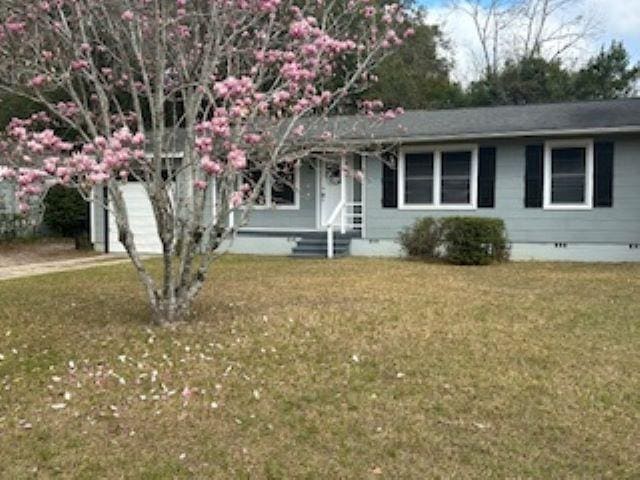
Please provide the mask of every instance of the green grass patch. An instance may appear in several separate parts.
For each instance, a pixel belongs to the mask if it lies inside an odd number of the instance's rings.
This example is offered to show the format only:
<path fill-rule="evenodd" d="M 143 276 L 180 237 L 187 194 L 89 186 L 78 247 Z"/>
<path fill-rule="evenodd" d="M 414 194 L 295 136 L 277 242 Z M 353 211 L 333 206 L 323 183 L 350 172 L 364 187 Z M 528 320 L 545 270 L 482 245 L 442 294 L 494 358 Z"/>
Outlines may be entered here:
<path fill-rule="evenodd" d="M 1 282 L 0 287 L 0 462 L 4 478 L 58 477 L 65 478 L 415 478 L 453 477 L 544 478 L 637 478 L 640 474 L 640 338 L 640 265 L 601 265 L 518 263 L 476 268 L 376 259 L 317 261 L 231 256 L 218 262 L 195 308 L 193 322 L 172 328 L 151 327 L 143 293 L 129 264 Z"/>

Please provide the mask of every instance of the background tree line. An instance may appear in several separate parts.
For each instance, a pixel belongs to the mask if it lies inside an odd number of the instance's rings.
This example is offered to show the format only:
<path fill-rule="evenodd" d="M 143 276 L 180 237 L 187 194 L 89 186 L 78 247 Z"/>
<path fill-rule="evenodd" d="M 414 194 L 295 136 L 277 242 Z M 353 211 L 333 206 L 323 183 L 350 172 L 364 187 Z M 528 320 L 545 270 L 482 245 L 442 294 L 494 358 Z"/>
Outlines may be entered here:
<path fill-rule="evenodd" d="M 640 81 L 640 64 L 633 64 L 629 54 L 622 42 L 615 41 L 596 52 L 579 68 L 572 68 L 563 61 L 563 56 L 579 42 L 594 36 L 596 31 L 594 20 L 581 12 L 579 0 L 451 0 L 450 9 L 458 15 L 467 16 L 474 28 L 478 45 L 477 62 L 481 73 L 472 81 L 459 82 L 453 79 L 454 63 L 449 59 L 452 48 L 441 27 L 426 20 L 426 11 L 413 7 L 415 14 L 411 19 L 415 34 L 381 63 L 375 72 L 380 80 L 359 97 L 381 99 L 388 107 L 402 107 L 406 109 L 428 109 L 586 100 L 612 99 L 635 95 Z M 32 101 L 0 93 L 0 128 L 4 128 L 11 118 L 27 116 L 43 108 Z M 52 96 L 65 100 L 61 93 L 52 92 Z M 571 13 L 563 17 L 558 14 L 563 11 Z"/>
<path fill-rule="evenodd" d="M 401 106 L 407 109 L 443 108 L 469 106 L 503 105 L 582 100 L 612 99 L 634 95 L 640 78 L 640 64 L 633 64 L 624 45 L 617 40 L 595 52 L 580 68 L 570 68 L 564 60 L 597 36 L 599 23 L 585 11 L 579 0 L 451 0 L 450 7 L 458 22 L 465 17 L 473 27 L 477 46 L 476 59 L 480 75 L 462 85 L 452 79 L 453 63 L 448 58 L 451 48 L 440 26 L 426 23 L 424 12 L 420 12 L 413 18 L 416 35 L 378 67 L 379 83 L 365 95 L 381 99 L 391 106 Z"/>
<path fill-rule="evenodd" d="M 435 25 L 422 25 L 417 27 L 417 34 L 395 54 L 386 59 L 378 70 L 379 81 L 366 95 L 379 98 L 392 107 L 401 106 L 407 109 L 424 109 L 472 106 L 505 105 L 563 101 L 613 99 L 634 95 L 640 74 L 640 65 L 631 63 L 629 54 L 622 43 L 614 42 L 590 58 L 584 66 L 575 70 L 565 67 L 559 58 L 547 59 L 538 54 L 516 59 L 509 59 L 496 71 L 487 71 L 477 80 L 464 87 L 452 79 L 452 64 L 438 50 L 447 46 L 441 30 Z"/>

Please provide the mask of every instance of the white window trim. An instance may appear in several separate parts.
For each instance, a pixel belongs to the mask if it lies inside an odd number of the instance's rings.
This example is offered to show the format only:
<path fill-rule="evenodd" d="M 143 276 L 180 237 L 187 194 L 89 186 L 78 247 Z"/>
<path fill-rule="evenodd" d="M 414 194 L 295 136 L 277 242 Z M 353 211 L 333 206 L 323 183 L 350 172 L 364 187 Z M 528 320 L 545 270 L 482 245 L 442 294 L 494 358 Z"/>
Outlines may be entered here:
<path fill-rule="evenodd" d="M 593 208 L 593 199 L 594 147 L 593 139 L 567 139 L 563 140 L 546 141 L 544 145 L 544 168 L 543 191 L 543 209 L 550 210 L 589 210 Z M 576 204 L 556 204 L 552 203 L 551 187 L 552 183 L 552 150 L 556 148 L 585 148 L 585 202 Z"/>
<path fill-rule="evenodd" d="M 290 205 L 277 205 L 272 202 L 272 178 L 268 177 L 265 181 L 264 185 L 265 197 L 265 205 L 260 205 L 254 204 L 253 209 L 256 210 L 300 210 L 300 164 L 296 164 L 294 168 L 294 204 Z"/>
<path fill-rule="evenodd" d="M 404 147 L 399 151 L 398 162 L 398 209 L 405 210 L 477 210 L 478 174 L 478 156 L 479 146 L 476 144 L 449 144 L 447 145 L 421 146 Z M 452 151 L 471 151 L 470 192 L 470 203 L 464 204 L 441 204 L 441 185 L 442 181 L 441 174 L 442 153 Z M 405 203 L 405 153 L 432 153 L 434 158 L 433 185 L 433 203 L 429 204 L 409 204 Z"/>

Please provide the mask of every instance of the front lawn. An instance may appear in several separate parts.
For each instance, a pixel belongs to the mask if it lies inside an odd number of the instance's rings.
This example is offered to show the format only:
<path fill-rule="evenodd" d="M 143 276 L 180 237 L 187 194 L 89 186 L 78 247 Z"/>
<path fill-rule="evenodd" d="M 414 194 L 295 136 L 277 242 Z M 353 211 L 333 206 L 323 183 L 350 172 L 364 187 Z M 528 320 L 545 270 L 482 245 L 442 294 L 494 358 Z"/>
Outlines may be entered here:
<path fill-rule="evenodd" d="M 142 293 L 129 264 L 0 282 L 0 475 L 4 478 L 47 477 L 102 478 L 429 478 L 438 477 L 559 478 L 638 478 L 640 467 L 640 265 L 516 264 L 475 268 L 424 264 L 399 260 L 347 259 L 332 261 L 301 261 L 281 258 L 227 257 L 218 265 L 196 309 L 196 322 L 173 329 L 150 328 Z"/>

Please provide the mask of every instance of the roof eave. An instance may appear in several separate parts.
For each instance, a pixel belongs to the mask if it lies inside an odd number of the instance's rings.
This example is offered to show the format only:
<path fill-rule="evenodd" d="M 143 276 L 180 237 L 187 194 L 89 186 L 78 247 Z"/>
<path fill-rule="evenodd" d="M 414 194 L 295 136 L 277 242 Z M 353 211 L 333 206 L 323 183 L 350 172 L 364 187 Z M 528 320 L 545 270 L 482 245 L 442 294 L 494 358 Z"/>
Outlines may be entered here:
<path fill-rule="evenodd" d="M 532 137 L 567 136 L 602 135 L 611 134 L 640 133 L 640 125 L 635 125 L 631 126 L 587 128 L 575 129 L 551 129 L 486 133 L 474 133 L 443 135 L 426 135 L 378 137 L 373 136 L 366 138 L 343 138 L 339 143 L 354 144 L 397 144 L 446 142 L 450 141 L 469 140 L 500 139 Z"/>

